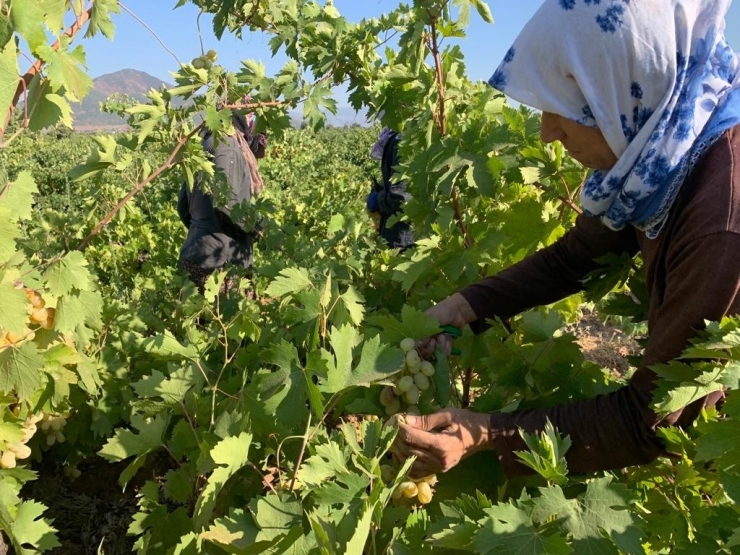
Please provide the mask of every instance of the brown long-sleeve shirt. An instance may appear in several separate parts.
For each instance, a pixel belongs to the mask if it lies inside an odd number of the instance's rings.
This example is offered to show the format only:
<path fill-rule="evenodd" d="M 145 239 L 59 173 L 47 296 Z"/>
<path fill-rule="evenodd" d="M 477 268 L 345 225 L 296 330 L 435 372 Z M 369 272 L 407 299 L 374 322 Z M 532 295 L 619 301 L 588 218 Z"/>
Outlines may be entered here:
<path fill-rule="evenodd" d="M 491 414 L 491 429 L 494 447 L 509 477 L 529 473 L 513 453 L 527 448 L 519 434 L 520 428 L 531 433 L 542 430 L 548 418 L 560 433 L 571 437 L 572 445 L 566 456 L 571 472 L 576 473 L 613 469 L 650 462 L 666 451 L 654 432 L 659 425 L 685 425 L 696 419 L 703 405 L 716 403 L 721 395 L 701 400 L 662 420 L 650 408 L 656 375 L 648 368 L 656 363 L 667 362 L 680 355 L 693 335 L 709 320 L 740 314 L 740 130 L 739 126 L 726 132 L 705 155 L 684 184 L 664 229 L 655 240 L 650 240 L 641 232 L 631 227 L 618 232 L 606 228 L 598 220 L 580 216 L 574 227 L 555 243 L 502 272 L 463 289 L 461 293 L 471 305 L 480 322 L 493 317 L 507 318 L 532 307 L 550 303 L 582 290 L 584 278 L 599 266 L 594 260 L 609 253 L 642 253 L 650 301 L 648 317 L 649 337 L 642 362 L 626 386 L 610 394 L 554 408 Z"/>

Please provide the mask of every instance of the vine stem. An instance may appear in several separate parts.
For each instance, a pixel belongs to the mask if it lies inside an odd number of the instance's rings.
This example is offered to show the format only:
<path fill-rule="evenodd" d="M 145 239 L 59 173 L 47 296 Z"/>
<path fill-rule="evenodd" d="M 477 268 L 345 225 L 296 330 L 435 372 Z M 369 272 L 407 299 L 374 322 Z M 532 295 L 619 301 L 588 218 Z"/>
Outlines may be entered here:
<path fill-rule="evenodd" d="M 442 60 L 439 45 L 439 40 L 436 22 L 439 16 L 428 11 L 430 20 L 431 36 L 431 44 L 429 47 L 433 56 L 435 67 L 435 78 L 439 97 L 436 118 L 439 127 L 440 133 L 444 137 L 447 133 L 446 108 L 446 92 Z M 457 186 L 453 184 L 451 195 L 453 206 L 455 221 L 462 233 L 464 241 L 464 245 L 466 249 L 472 248 L 472 240 L 468 229 L 464 222 L 460 205 L 460 200 Z"/>
<path fill-rule="evenodd" d="M 332 401 L 329 406 L 325 411 L 321 419 L 316 425 L 309 435 L 309 431 L 311 424 L 311 415 L 309 412 L 309 416 L 306 431 L 303 437 L 304 437 L 303 442 L 295 468 L 289 489 L 292 493 L 298 471 L 303 461 L 307 445 L 317 432 L 328 416 L 334 409 L 344 394 L 340 393 Z"/>
<path fill-rule="evenodd" d="M 122 199 L 98 224 L 78 246 L 76 250 L 83 251 L 87 248 L 92 240 L 112 219 L 135 194 L 142 190 L 145 186 L 155 179 L 165 171 L 174 166 L 174 160 L 176 156 L 190 138 L 194 136 L 205 125 L 202 122 L 183 138 L 179 140 L 176 146 L 165 163 L 156 170 L 146 179 L 139 184 Z"/>
<path fill-rule="evenodd" d="M 569 207 L 573 210 L 578 214 L 581 215 L 583 214 L 583 210 L 575 204 L 573 200 L 562 195 L 558 195 L 557 197 L 561 202 Z M 543 191 L 548 191 L 548 188 L 538 181 L 532 184 L 537 188 Z"/>
<path fill-rule="evenodd" d="M 35 62 L 20 79 L 9 108 L 6 114 L 3 126 L 0 129 L 0 140 L 4 135 L 5 131 L 19 100 L 21 96 L 27 89 L 33 79 L 42 69 L 45 63 L 43 60 L 37 59 Z M 76 19 L 62 35 L 71 39 L 73 39 L 91 17 L 94 1 L 92 3 L 88 9 L 78 15 Z M 61 36 L 60 39 L 54 42 L 51 47 L 53 51 L 58 51 L 61 45 Z"/>

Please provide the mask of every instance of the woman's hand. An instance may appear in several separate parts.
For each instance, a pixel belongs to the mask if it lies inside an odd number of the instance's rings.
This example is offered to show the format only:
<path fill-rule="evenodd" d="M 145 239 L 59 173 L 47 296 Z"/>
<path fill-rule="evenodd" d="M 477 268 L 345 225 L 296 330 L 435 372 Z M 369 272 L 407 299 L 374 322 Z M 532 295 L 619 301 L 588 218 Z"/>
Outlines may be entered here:
<path fill-rule="evenodd" d="M 393 446 L 394 457 L 402 463 L 411 456 L 417 456 L 410 474 L 415 479 L 435 473 L 448 471 L 465 458 L 477 452 L 493 448 L 490 435 L 490 415 L 461 409 L 447 409 L 434 414 L 423 416 L 405 415 L 405 423 L 399 422 L 399 431 Z"/>
<path fill-rule="evenodd" d="M 433 317 L 438 321 L 440 326 L 452 325 L 461 329 L 478 318 L 472 308 L 465 298 L 459 293 L 455 293 L 432 307 L 426 311 L 427 315 Z M 419 353 L 424 359 L 428 359 L 433 356 L 435 348 L 438 346 L 449 356 L 452 346 L 452 341 L 450 337 L 444 334 L 422 340 L 416 342 L 416 348 Z"/>

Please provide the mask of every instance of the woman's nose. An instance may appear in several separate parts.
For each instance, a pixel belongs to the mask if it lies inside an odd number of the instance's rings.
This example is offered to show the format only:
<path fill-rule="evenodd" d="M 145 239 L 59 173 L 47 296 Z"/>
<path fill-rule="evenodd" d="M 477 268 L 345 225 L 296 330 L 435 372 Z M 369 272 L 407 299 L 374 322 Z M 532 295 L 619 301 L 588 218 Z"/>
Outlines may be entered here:
<path fill-rule="evenodd" d="M 555 114 L 547 112 L 543 112 L 541 118 L 541 140 L 546 143 L 550 143 L 554 141 L 561 140 L 566 136 L 560 125 L 560 117 Z"/>

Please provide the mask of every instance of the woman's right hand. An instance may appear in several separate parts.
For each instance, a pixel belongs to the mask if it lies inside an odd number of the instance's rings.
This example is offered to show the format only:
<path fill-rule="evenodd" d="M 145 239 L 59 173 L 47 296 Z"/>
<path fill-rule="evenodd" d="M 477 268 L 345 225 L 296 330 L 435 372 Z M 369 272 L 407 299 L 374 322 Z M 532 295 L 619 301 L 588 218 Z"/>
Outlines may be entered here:
<path fill-rule="evenodd" d="M 427 310 L 425 314 L 434 318 L 438 321 L 440 326 L 451 325 L 461 329 L 478 318 L 472 308 L 465 298 L 459 293 L 455 293 Z M 433 337 L 417 341 L 416 348 L 419 353 L 424 359 L 428 359 L 432 357 L 437 346 L 439 346 L 449 357 L 452 346 L 452 338 L 444 333 Z"/>

